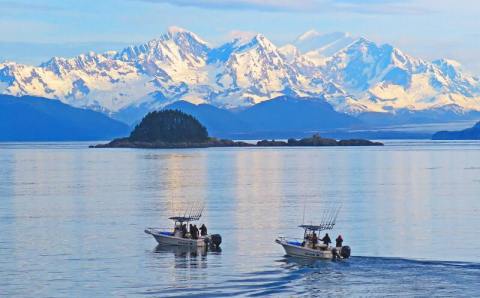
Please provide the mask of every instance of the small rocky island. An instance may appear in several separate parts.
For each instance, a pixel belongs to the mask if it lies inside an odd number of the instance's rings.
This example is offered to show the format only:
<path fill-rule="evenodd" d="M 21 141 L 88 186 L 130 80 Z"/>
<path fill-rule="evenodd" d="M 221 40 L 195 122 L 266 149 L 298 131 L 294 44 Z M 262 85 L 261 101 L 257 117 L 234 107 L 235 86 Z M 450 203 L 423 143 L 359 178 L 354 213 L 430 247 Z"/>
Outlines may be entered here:
<path fill-rule="evenodd" d="M 151 112 L 144 117 L 140 124 L 138 124 L 128 137 L 116 139 L 106 144 L 102 144 L 90 146 L 92 148 L 191 148 L 214 147 L 225 147 L 282 146 L 382 146 L 382 143 L 362 139 L 344 140 L 338 141 L 334 139 L 322 138 L 317 134 L 309 138 L 298 139 L 290 139 L 287 141 L 265 140 L 259 141 L 255 144 L 244 142 L 213 138 L 209 136 L 206 128 L 196 119 L 192 116 L 177 110 L 163 110 Z"/>
<path fill-rule="evenodd" d="M 473 127 L 458 131 L 442 131 L 435 133 L 432 137 L 433 140 L 480 140 L 480 122 L 477 122 Z"/>

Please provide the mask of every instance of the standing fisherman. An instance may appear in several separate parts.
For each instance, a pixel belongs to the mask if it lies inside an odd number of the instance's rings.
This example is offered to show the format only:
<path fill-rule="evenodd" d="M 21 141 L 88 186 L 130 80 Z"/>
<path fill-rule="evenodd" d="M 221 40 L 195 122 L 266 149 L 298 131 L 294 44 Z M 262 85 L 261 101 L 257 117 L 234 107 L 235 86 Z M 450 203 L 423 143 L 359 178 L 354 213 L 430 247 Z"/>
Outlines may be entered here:
<path fill-rule="evenodd" d="M 200 226 L 201 236 L 205 236 L 209 233 L 207 233 L 207 228 L 203 223 L 201 227 Z"/>
<path fill-rule="evenodd" d="M 192 232 L 191 230 L 192 238 L 193 239 L 198 239 L 198 233 L 199 235 L 198 229 L 196 225 L 193 225 Z"/>
<path fill-rule="evenodd" d="M 312 244 L 312 248 L 315 249 L 318 243 L 318 238 L 315 232 L 316 231 L 314 231 L 311 238 Z"/>
<path fill-rule="evenodd" d="M 343 239 L 341 235 L 339 235 L 336 239 L 336 247 L 342 247 L 343 243 Z"/>
<path fill-rule="evenodd" d="M 327 232 L 326 235 L 320 240 L 323 241 L 324 244 L 328 246 L 331 242 L 331 240 L 328 234 Z"/>

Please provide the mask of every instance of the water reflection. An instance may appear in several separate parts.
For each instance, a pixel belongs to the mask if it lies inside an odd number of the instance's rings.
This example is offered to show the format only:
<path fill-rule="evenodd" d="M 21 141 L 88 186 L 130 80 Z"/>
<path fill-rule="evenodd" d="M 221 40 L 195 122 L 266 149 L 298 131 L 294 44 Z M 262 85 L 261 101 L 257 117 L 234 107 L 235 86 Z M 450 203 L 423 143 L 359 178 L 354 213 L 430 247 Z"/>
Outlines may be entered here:
<path fill-rule="evenodd" d="M 154 252 L 162 255 L 162 257 L 173 257 L 175 261 L 174 268 L 207 268 L 207 247 L 202 247 L 192 248 L 188 247 L 172 246 L 159 245 L 155 248 Z"/>
<path fill-rule="evenodd" d="M 234 212 L 235 237 L 236 245 L 240 253 L 246 256 L 258 253 L 262 248 L 261 243 L 267 239 L 272 242 L 275 237 L 274 232 L 279 225 L 281 218 L 281 203 L 283 198 L 283 194 L 281 188 L 284 173 L 274 169 L 282 164 L 281 155 L 277 152 L 267 152 L 262 150 L 254 152 L 244 152 L 236 156 L 236 179 L 235 183 L 236 189 Z"/>

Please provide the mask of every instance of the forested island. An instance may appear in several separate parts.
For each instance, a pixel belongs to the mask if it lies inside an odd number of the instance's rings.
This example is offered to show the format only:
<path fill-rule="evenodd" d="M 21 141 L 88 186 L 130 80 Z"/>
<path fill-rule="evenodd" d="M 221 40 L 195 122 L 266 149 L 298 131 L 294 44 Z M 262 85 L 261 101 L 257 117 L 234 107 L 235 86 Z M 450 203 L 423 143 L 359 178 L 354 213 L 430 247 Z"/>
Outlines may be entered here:
<path fill-rule="evenodd" d="M 288 141 L 265 140 L 259 141 L 255 144 L 245 142 L 214 138 L 209 136 L 206 128 L 197 119 L 192 116 L 177 110 L 162 110 L 148 113 L 138 125 L 134 128 L 129 137 L 116 139 L 106 144 L 102 144 L 90 146 L 92 148 L 191 148 L 214 147 L 251 147 L 256 146 L 261 147 L 284 146 L 382 146 L 382 143 L 362 139 L 342 140 L 338 141 L 334 139 L 322 138 L 317 134 L 309 138 L 295 139 L 288 139 Z"/>

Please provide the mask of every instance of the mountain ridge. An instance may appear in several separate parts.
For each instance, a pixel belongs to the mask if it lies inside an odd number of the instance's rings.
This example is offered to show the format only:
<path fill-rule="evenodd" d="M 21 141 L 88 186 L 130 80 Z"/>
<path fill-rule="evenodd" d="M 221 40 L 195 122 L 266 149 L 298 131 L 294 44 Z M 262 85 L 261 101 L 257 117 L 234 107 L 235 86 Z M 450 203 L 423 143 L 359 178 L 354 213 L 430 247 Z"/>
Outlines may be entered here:
<path fill-rule="evenodd" d="M 433 140 L 480 140 L 480 122 L 477 122 L 473 127 L 457 131 L 440 131 L 434 134 L 432 137 Z"/>
<path fill-rule="evenodd" d="M 126 133 L 129 128 L 126 124 L 111 119 L 101 113 L 86 109 L 75 108 L 59 101 L 29 96 L 20 97 L 20 98 L 7 95 L 0 95 L 0 141 L 81 141 L 102 140 L 120 136 Z"/>

